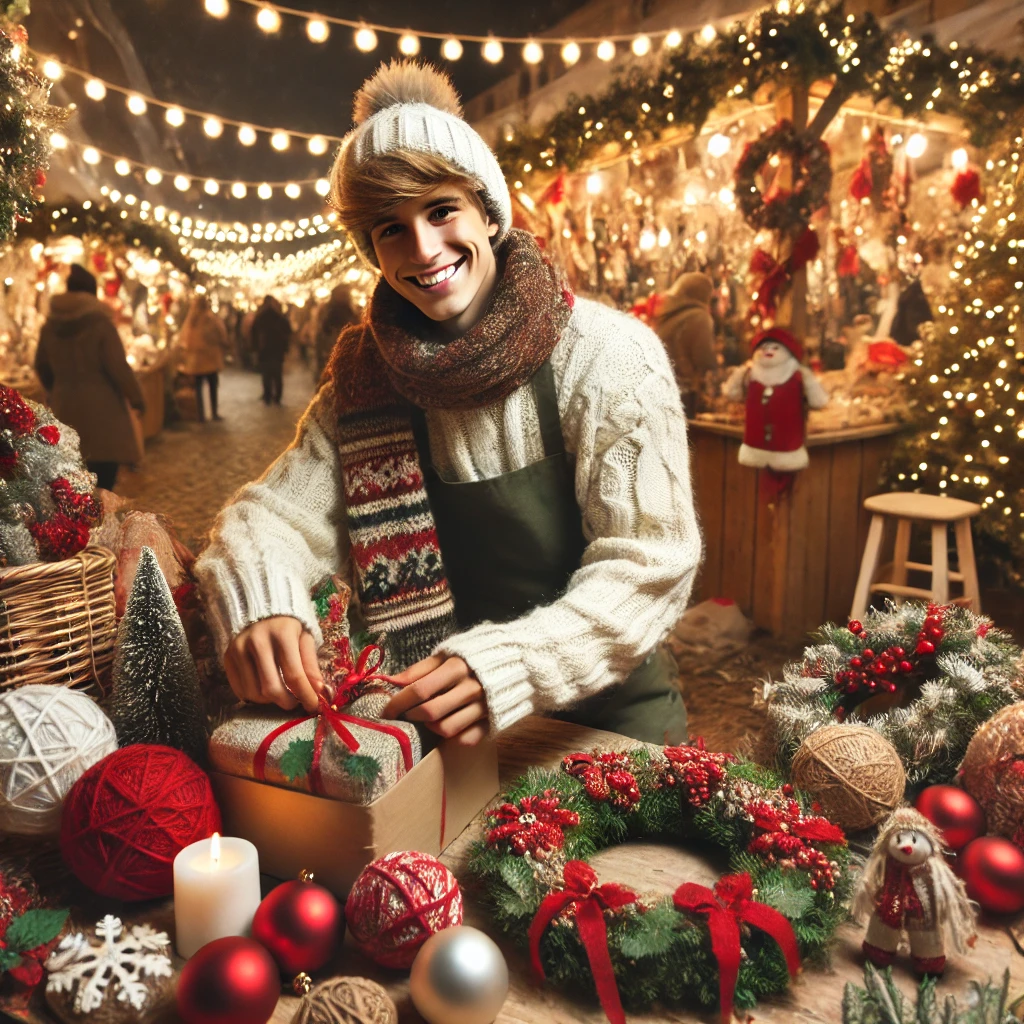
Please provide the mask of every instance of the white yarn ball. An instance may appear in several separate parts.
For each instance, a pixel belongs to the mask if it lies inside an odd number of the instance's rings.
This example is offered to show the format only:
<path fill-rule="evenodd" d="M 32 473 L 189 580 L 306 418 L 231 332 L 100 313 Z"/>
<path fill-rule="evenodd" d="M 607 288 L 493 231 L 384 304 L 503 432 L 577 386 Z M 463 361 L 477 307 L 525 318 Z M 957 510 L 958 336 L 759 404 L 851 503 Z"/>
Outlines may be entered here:
<path fill-rule="evenodd" d="M 87 769 L 118 747 L 114 726 L 97 704 L 85 694 L 60 685 L 36 684 L 15 689 L 0 696 L 0 834 L 40 835 L 59 832 L 63 801 L 69 790 Z"/>

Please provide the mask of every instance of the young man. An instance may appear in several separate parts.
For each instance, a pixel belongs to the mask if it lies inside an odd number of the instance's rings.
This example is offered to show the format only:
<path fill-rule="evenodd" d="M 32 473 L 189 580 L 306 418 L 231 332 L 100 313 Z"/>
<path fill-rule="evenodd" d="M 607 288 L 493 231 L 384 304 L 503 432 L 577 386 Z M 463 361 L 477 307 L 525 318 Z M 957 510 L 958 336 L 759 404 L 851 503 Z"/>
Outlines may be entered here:
<path fill-rule="evenodd" d="M 511 198 L 494 154 L 462 117 L 458 98 L 441 73 L 410 62 L 394 62 L 365 83 L 355 100 L 355 127 L 343 143 L 332 173 L 332 200 L 360 253 L 382 273 L 364 321 L 339 337 L 322 387 L 302 419 L 294 444 L 222 512 L 197 570 L 233 689 L 244 700 L 314 708 L 321 679 L 315 656 L 320 637 L 309 589 L 331 572 L 352 580 L 358 624 L 387 636 L 388 668 L 404 686 L 385 711 L 469 744 L 534 712 L 547 712 L 657 743 L 686 740 L 685 713 L 675 679 L 657 645 L 685 610 L 702 549 L 690 487 L 685 423 L 673 374 L 659 339 L 635 318 L 571 296 L 530 235 L 511 229 Z"/>

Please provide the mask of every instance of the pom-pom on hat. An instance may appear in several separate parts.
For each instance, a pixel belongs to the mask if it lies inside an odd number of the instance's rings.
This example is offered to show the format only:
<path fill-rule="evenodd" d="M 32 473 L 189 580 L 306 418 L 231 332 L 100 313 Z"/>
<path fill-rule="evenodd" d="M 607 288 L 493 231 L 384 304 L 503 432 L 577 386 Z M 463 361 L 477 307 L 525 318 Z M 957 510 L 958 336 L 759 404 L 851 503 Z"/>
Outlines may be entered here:
<path fill-rule="evenodd" d="M 365 82 L 355 96 L 353 114 L 355 125 L 342 142 L 332 173 L 332 194 L 336 197 L 344 188 L 346 176 L 360 165 L 378 156 L 401 151 L 416 151 L 437 154 L 466 176 L 481 183 L 480 195 L 488 215 L 500 228 L 491 241 L 495 247 L 504 239 L 512 225 L 511 199 L 504 176 L 493 152 L 481 136 L 463 119 L 461 103 L 448 75 L 431 65 L 409 60 L 392 59 Z M 352 230 L 351 237 L 364 260 L 376 267 L 376 260 L 369 232 Z"/>
<path fill-rule="evenodd" d="M 800 362 L 803 358 L 803 347 L 799 340 L 790 332 L 778 327 L 774 327 L 757 333 L 751 340 L 750 347 L 752 354 L 762 344 L 769 341 L 773 341 L 783 346 Z"/>

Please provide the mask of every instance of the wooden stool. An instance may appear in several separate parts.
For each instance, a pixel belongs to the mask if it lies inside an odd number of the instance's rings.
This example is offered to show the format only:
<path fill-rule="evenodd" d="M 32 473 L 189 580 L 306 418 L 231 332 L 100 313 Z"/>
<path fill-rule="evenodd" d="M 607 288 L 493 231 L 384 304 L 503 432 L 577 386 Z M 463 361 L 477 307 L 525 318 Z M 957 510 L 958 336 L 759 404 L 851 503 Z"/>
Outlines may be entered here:
<path fill-rule="evenodd" d="M 949 581 L 963 583 L 964 595 L 956 602 L 964 604 L 977 614 L 981 612 L 980 595 L 969 519 L 982 510 L 980 505 L 957 499 L 917 493 L 891 492 L 870 497 L 864 501 L 864 508 L 873 513 L 868 533 L 850 616 L 854 620 L 862 620 L 867 611 L 870 595 L 878 591 L 899 598 L 924 598 L 941 605 L 949 602 Z M 875 582 L 886 515 L 897 520 L 892 577 L 889 582 Z M 908 561 L 912 521 L 931 522 L 932 560 L 930 565 Z M 954 526 L 957 550 L 958 572 L 949 572 L 947 556 L 947 527 L 951 522 Z M 908 570 L 931 572 L 931 589 L 907 586 Z"/>

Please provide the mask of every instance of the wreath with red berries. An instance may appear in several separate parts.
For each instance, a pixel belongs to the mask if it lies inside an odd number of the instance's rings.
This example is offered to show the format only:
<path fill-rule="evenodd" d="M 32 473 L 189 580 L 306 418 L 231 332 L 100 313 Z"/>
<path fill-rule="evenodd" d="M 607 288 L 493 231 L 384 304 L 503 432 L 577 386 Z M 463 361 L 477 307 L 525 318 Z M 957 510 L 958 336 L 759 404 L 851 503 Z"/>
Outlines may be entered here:
<path fill-rule="evenodd" d="M 908 602 L 898 606 L 890 601 L 883 610 L 871 610 L 863 622 L 853 621 L 844 626 L 829 623 L 815 634 L 815 643 L 806 649 L 802 660 L 786 666 L 781 680 L 767 682 L 764 693 L 770 734 L 774 735 L 779 765 L 786 769 L 803 740 L 819 727 L 847 722 L 871 726 L 890 741 L 902 759 L 910 787 L 951 781 L 975 731 L 999 709 L 1024 697 L 1021 650 L 1007 633 L 995 628 L 990 620 L 959 606 Z"/>
<path fill-rule="evenodd" d="M 596 992 L 610 1020 L 622 1021 L 622 1007 L 689 1004 L 753 1007 L 760 997 L 786 989 L 797 957 L 819 958 L 844 917 L 849 888 L 846 841 L 842 830 L 816 813 L 817 808 L 774 772 L 726 753 L 708 752 L 700 740 L 697 745 L 566 756 L 559 771 L 534 770 L 516 782 L 488 814 L 488 832 L 471 853 L 470 870 L 481 883 L 496 922 L 503 931 L 530 948 L 535 973 L 576 994 Z M 694 842 L 722 852 L 730 870 L 711 890 L 692 883 L 683 883 L 672 897 L 634 892 L 622 885 L 600 884 L 586 860 L 596 852 L 630 840 Z"/>
<path fill-rule="evenodd" d="M 759 137 L 746 146 L 735 168 L 737 202 L 748 224 L 756 230 L 769 229 L 793 234 L 808 224 L 813 213 L 828 201 L 832 177 L 829 147 L 824 141 L 801 132 L 788 120 L 783 120 L 764 130 Z M 788 159 L 793 169 L 792 189 L 777 188 L 774 184 L 763 193 L 755 179 L 772 156 L 776 154 Z"/>

